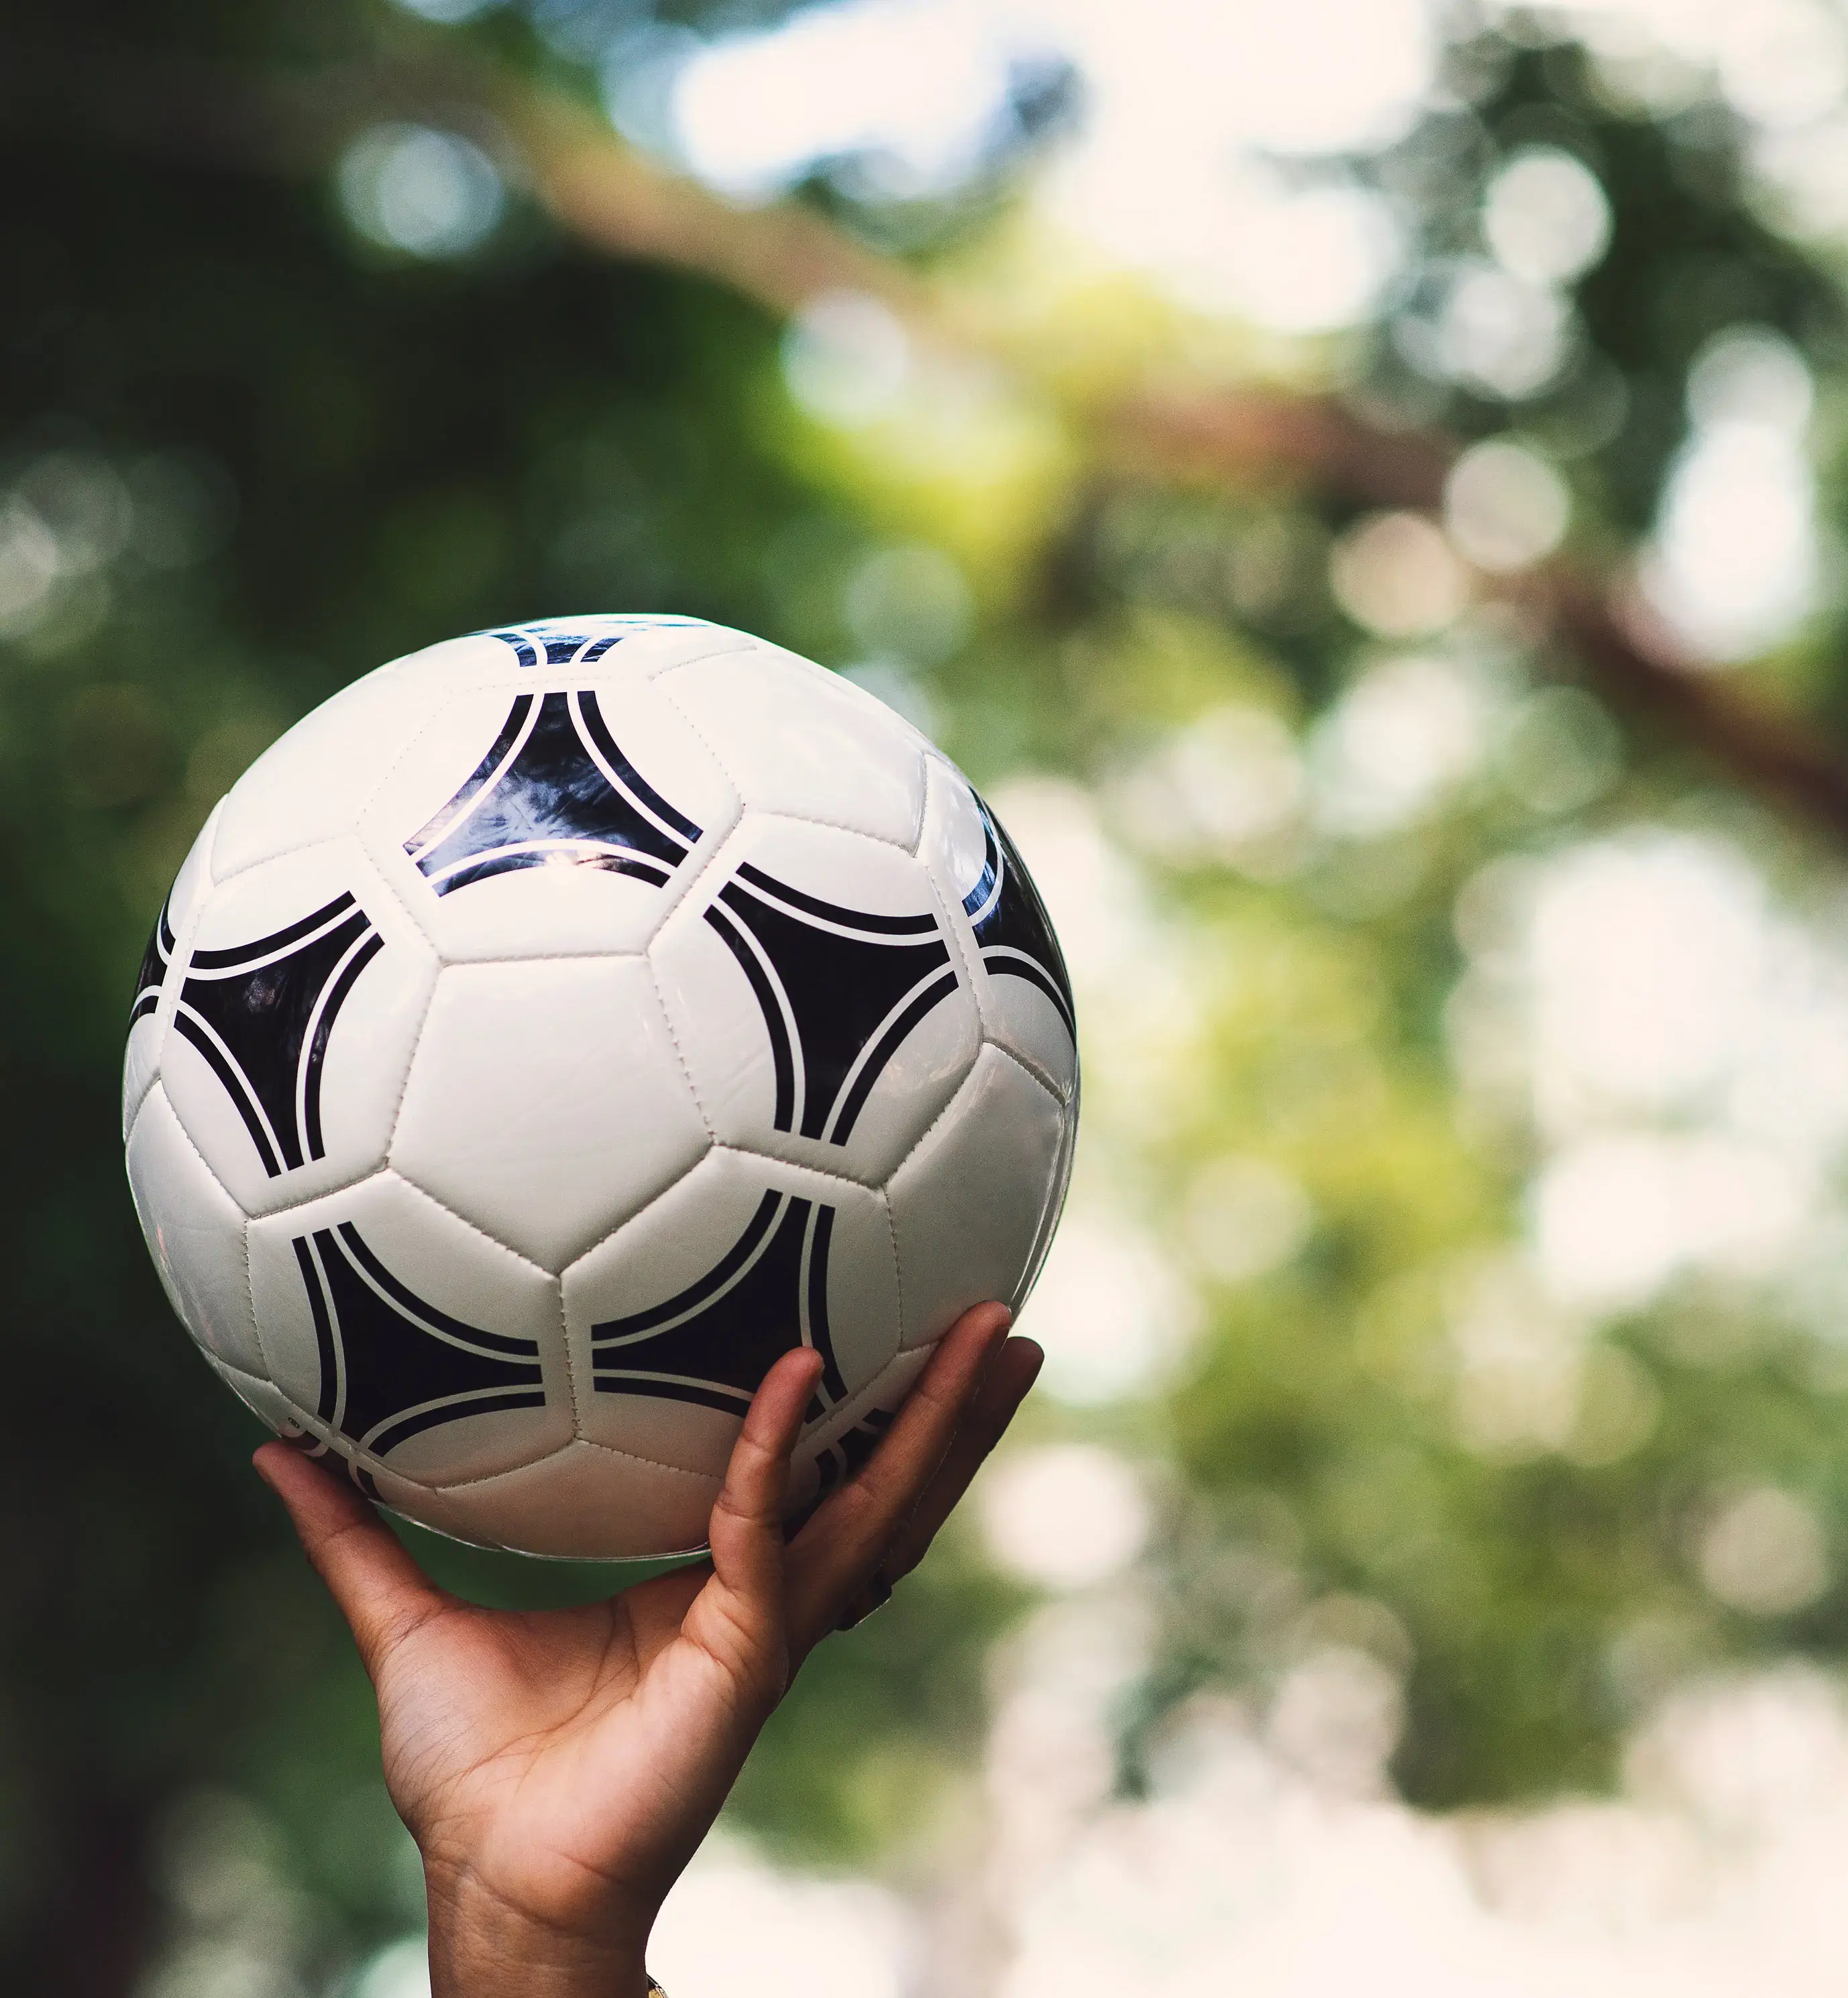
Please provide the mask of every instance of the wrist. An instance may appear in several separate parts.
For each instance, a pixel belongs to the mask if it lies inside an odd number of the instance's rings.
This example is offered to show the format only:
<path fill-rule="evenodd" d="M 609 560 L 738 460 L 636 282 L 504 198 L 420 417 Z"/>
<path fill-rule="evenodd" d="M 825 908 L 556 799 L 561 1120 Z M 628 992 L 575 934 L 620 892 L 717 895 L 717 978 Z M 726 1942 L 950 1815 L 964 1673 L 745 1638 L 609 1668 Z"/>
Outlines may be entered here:
<path fill-rule="evenodd" d="M 428 1878 L 429 1944 L 432 1998 L 648 1998 L 651 1984 L 645 1968 L 646 1928 L 639 1927 L 633 1935 L 613 1934 L 584 1936 L 526 1915 L 473 1879 L 440 1879 L 432 1873 Z"/>

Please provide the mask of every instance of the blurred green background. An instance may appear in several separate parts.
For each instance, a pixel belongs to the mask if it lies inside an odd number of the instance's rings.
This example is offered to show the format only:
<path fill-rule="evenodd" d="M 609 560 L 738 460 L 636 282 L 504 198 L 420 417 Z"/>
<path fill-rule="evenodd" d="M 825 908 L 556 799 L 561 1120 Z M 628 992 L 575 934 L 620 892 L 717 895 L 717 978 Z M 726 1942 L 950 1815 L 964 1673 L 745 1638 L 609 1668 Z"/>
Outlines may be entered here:
<path fill-rule="evenodd" d="M 1648 7 L 1069 5 L 875 0 L 800 12 L 769 0 L 19 0 L 0 29 L 0 952 L 9 1348 L 0 1699 L 0 1982 L 38 1995 L 377 1993 L 420 1913 L 416 1865 L 378 1783 L 370 1699 L 342 1632 L 246 1465 L 254 1429 L 189 1353 L 154 1284 L 122 1180 L 116 1077 L 133 968 L 170 876 L 216 797 L 294 717 L 376 662 L 461 630 L 574 610 L 672 608 L 748 627 L 851 674 L 918 721 L 999 798 L 1068 940 L 1086 1035 L 1087 1125 L 1068 1226 L 1029 1321 L 1054 1351 L 1007 1484 L 876 1621 L 816 1661 L 746 1772 L 735 1825 L 785 1861 L 941 1882 L 980 1820 L 996 1644 L 1051 1600 L 1129 1591 L 1140 1637 L 1110 1696 L 1109 1792 L 1145 1795 L 1178 1716 L 1223 1694 L 1263 1706 L 1306 1658 L 1344 1659 L 1399 1794 L 1434 1811 L 1608 1788 L 1628 1734 L 1676 1689 L 1729 1664 L 1848 1653 L 1848 672 L 1843 669 L 1848 42 L 1832 6 Z M 504 1571 L 438 1550 L 465 1585 L 517 1589 Z"/>

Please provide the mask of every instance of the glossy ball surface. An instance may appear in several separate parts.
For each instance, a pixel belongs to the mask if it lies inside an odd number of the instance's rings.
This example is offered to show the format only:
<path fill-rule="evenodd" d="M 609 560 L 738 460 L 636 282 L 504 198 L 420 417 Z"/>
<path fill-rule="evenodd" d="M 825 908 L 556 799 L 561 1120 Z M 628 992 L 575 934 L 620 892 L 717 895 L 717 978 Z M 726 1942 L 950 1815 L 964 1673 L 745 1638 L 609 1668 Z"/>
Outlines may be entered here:
<path fill-rule="evenodd" d="M 806 1342 L 825 1360 L 790 1498 L 799 1509 L 861 1460 L 948 1325 L 975 1301 L 1024 1298 L 1058 1220 L 1076 1132 L 1078 1073 L 1069 987 L 1050 922 L 1005 832 L 950 761 L 870 693 L 749 635 L 687 618 L 594 617 L 552 620 L 453 640 L 379 668 L 309 715 L 261 758 L 212 813 L 178 875 L 148 946 L 131 1013 L 123 1091 L 129 1177 L 147 1241 L 175 1309 L 215 1371 L 277 1431 L 338 1457 L 369 1494 L 457 1538 L 555 1557 L 645 1557 L 698 1546 L 749 1395 L 778 1353 Z"/>

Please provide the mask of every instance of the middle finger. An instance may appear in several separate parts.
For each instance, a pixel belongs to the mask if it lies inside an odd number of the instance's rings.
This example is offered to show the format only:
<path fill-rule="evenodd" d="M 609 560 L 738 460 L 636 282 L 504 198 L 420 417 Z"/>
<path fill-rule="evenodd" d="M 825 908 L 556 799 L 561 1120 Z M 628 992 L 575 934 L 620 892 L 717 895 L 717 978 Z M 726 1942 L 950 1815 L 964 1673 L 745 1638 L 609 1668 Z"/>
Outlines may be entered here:
<path fill-rule="evenodd" d="M 824 1502 L 790 1543 L 786 1560 L 790 1640 L 799 1656 L 835 1626 L 846 1601 L 871 1575 L 942 1464 L 1005 1331 L 1009 1314 L 998 1305 L 978 1307 L 964 1315 L 944 1337 L 876 1450 L 860 1472 Z"/>

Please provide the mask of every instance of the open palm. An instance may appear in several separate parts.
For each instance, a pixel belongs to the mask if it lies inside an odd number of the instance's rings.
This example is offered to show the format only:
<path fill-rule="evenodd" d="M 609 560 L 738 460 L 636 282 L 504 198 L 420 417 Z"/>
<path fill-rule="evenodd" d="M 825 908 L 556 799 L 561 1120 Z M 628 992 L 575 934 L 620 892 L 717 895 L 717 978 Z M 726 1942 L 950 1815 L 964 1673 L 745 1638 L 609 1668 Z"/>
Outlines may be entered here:
<path fill-rule="evenodd" d="M 763 1381 L 739 1436 L 710 1526 L 711 1561 L 643 1582 L 607 1602 L 549 1613 L 490 1612 L 438 1590 L 353 1488 L 280 1443 L 259 1450 L 257 1466 L 288 1507 L 305 1548 L 347 1617 L 378 1694 L 386 1784 L 424 1856 L 431 1899 L 432 1983 L 438 1998 L 490 1991 L 628 1998 L 645 1991 L 645 1944 L 659 1903 L 711 1823 L 758 1733 L 808 1651 L 856 1605 L 872 1602 L 917 1562 L 1031 1384 L 1041 1356 L 1030 1341 L 1005 1339 L 1006 1311 L 991 1305 L 967 1313 L 945 1339 L 875 1454 L 785 1544 L 780 1519 L 791 1452 L 820 1364 L 806 1348 L 784 1355 Z"/>

